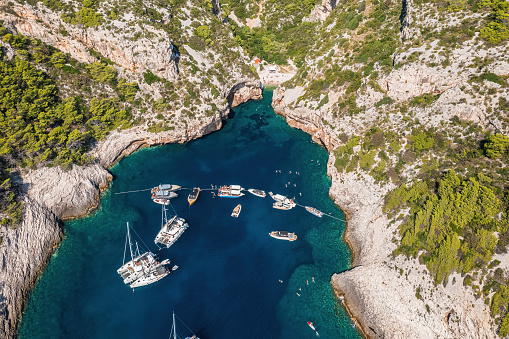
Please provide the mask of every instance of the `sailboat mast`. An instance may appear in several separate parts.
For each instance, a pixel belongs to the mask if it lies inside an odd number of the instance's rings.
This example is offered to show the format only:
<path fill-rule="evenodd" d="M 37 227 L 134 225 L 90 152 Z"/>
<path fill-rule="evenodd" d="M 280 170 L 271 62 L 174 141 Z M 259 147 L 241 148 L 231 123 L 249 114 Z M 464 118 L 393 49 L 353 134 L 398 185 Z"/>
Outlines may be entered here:
<path fill-rule="evenodd" d="M 178 338 L 176 336 L 176 327 L 175 318 L 175 314 L 173 310 L 173 327 L 174 339 Z"/>
<path fill-rule="evenodd" d="M 130 232 L 130 228 L 128 222 L 127 224 L 127 236 L 129 244 L 130 253 L 131 257 L 131 261 L 134 258 L 133 255 L 131 239 Z"/>

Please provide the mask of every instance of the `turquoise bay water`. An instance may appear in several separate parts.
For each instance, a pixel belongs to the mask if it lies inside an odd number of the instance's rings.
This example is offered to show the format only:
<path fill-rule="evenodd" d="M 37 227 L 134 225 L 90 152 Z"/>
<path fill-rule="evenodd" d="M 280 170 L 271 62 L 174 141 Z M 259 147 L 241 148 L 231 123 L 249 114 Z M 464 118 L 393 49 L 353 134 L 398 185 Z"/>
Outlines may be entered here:
<path fill-rule="evenodd" d="M 350 252 L 342 237 L 345 227 L 343 222 L 330 218 L 317 218 L 300 207 L 287 211 L 273 210 L 271 197 L 261 198 L 249 194 L 237 199 L 216 198 L 210 191 L 202 191 L 196 203 L 189 208 L 186 198 L 189 191 L 184 190 L 171 202 L 180 217 L 184 217 L 190 226 L 173 247 L 156 252 L 161 260 L 167 258 L 180 267 L 158 283 L 131 291 L 115 271 L 122 265 L 126 227 L 128 221 L 153 252 L 158 251 L 153 242 L 161 223 L 161 206 L 150 201 L 150 192 L 122 194 L 115 193 L 152 187 L 160 183 L 179 184 L 186 188 L 198 187 L 209 188 L 213 185 L 239 184 L 246 188 L 257 188 L 294 197 L 299 204 L 312 206 L 343 219 L 343 214 L 328 197 L 329 179 L 326 175 L 327 152 L 312 141 L 309 135 L 291 128 L 270 107 L 272 92 L 265 92 L 263 100 L 250 102 L 235 109 L 234 116 L 221 131 L 184 145 L 169 145 L 142 150 L 124 159 L 111 169 L 114 179 L 110 188 L 102 198 L 100 209 L 88 217 L 66 223 L 64 239 L 31 293 L 19 329 L 19 338 L 169 338 L 172 310 L 201 338 L 316 338 L 306 323 L 311 320 L 323 338 L 360 338 L 343 308 L 336 300 L 330 284 L 331 275 L 349 268 Z M 296 232 L 299 240 L 290 242 L 273 239 L 267 235 L 272 230 L 285 230 Z M 240 202 L 243 210 L 237 219 L 230 217 L 232 210 Z M 186 334 L 182 325 L 178 332 Z"/>

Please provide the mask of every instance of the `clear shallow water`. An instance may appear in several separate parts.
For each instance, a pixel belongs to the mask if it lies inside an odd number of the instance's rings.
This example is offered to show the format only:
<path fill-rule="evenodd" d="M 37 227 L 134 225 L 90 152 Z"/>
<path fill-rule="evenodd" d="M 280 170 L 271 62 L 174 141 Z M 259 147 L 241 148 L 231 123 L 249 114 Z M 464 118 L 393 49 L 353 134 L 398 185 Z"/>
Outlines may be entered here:
<path fill-rule="evenodd" d="M 201 338 L 315 338 L 315 334 L 307 325 L 307 321 L 313 321 L 322 338 L 360 338 L 343 307 L 336 302 L 330 283 L 331 274 L 348 269 L 351 253 L 342 238 L 345 227 L 343 223 L 331 218 L 317 218 L 299 207 L 287 211 L 273 210 L 271 197 L 261 198 L 248 194 L 238 199 L 214 198 L 210 191 L 202 191 L 196 203 L 189 208 L 186 197 L 189 191 L 183 191 L 171 202 L 178 214 L 186 219 L 190 226 L 172 247 L 158 252 L 161 259 L 169 259 L 180 268 L 158 283 L 132 291 L 115 271 L 122 265 L 126 227 L 128 221 L 153 252 L 158 251 L 153 241 L 161 225 L 161 206 L 153 203 L 148 192 L 121 194 L 114 193 L 152 187 L 160 183 L 178 184 L 189 189 L 196 186 L 209 189 L 210 185 L 239 184 L 246 188 L 258 188 L 296 198 L 299 204 L 312 206 L 341 218 L 343 214 L 328 197 L 329 179 L 326 175 L 327 152 L 312 141 L 309 135 L 291 128 L 270 107 L 272 92 L 265 92 L 264 100 L 250 102 L 235 109 L 235 115 L 222 130 L 185 145 L 169 145 L 142 150 L 124 159 L 110 170 L 115 177 L 110 189 L 102 198 L 100 209 L 88 217 L 66 223 L 64 240 L 39 279 L 29 298 L 19 330 L 19 338 L 169 338 L 172 310 Z M 290 242 L 273 239 L 267 235 L 272 230 L 295 231 L 299 240 Z M 238 219 L 229 216 L 238 203 L 242 203 L 242 211 Z M 186 335 L 184 327 L 180 325 L 179 332 Z"/>

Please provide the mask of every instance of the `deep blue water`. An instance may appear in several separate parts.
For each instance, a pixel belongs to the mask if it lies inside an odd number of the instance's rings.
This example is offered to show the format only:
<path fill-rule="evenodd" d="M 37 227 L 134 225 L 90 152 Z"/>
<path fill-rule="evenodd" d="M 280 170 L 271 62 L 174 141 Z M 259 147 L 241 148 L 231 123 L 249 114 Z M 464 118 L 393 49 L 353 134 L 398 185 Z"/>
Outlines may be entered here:
<path fill-rule="evenodd" d="M 349 268 L 351 253 L 342 238 L 345 227 L 343 222 L 327 217 L 317 218 L 300 207 L 287 211 L 273 210 L 271 197 L 261 198 L 249 194 L 237 199 L 216 198 L 210 191 L 202 191 L 196 203 L 189 208 L 186 198 L 189 191 L 182 191 L 172 204 L 178 214 L 186 219 L 190 226 L 173 247 L 157 252 L 161 259 L 170 258 L 180 268 L 157 283 L 132 291 L 115 271 L 122 265 L 127 221 L 153 252 L 158 251 L 153 241 L 161 224 L 161 206 L 150 201 L 150 192 L 122 194 L 115 193 L 153 187 L 160 183 L 179 184 L 186 188 L 196 187 L 209 188 L 213 185 L 239 184 L 246 188 L 258 188 L 293 197 L 302 205 L 310 205 L 343 219 L 343 214 L 328 197 L 329 179 L 326 175 L 327 152 L 312 141 L 309 135 L 291 128 L 270 107 L 272 92 L 265 92 L 263 100 L 250 102 L 235 109 L 235 113 L 222 130 L 184 145 L 168 145 L 142 150 L 122 160 L 111 169 L 114 179 L 110 189 L 102 196 L 100 208 L 89 217 L 65 223 L 65 238 L 47 266 L 30 295 L 19 330 L 19 338 L 169 338 L 172 310 L 201 338 L 315 338 L 315 334 L 307 325 L 307 321 L 313 321 L 322 338 L 359 338 L 342 305 L 337 302 L 330 284 L 331 275 Z M 272 230 L 285 230 L 296 232 L 299 240 L 290 242 L 273 239 L 267 235 Z M 240 202 L 243 210 L 237 219 L 230 217 L 232 210 Z M 185 328 L 180 324 L 179 333 L 186 334 Z"/>

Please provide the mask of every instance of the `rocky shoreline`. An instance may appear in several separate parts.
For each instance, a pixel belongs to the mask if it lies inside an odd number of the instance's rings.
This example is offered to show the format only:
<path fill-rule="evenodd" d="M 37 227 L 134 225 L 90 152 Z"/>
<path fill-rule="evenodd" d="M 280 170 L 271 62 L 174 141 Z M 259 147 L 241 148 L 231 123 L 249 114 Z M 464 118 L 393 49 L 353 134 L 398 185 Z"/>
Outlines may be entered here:
<path fill-rule="evenodd" d="M 435 285 L 433 279 L 427 272 L 426 266 L 402 256 L 393 257 L 393 252 L 397 247 L 395 239 L 400 221 L 391 222 L 382 210 L 386 193 L 395 187 L 392 183 L 379 185 L 372 176 L 365 172 L 339 172 L 334 165 L 335 159 L 332 149 L 341 142 L 331 136 L 332 132 L 329 126 L 321 122 L 320 112 L 302 107 L 292 108 L 292 103 L 298 98 L 298 89 L 286 90 L 280 87 L 274 91 L 273 100 L 274 110 L 285 117 L 290 126 L 298 128 L 312 135 L 314 141 L 321 143 L 329 150 L 329 159 L 326 173 L 331 177 L 332 183 L 329 193 L 330 197 L 347 215 L 348 225 L 344 236 L 353 253 L 352 269 L 333 275 L 330 279 L 338 300 L 342 299 L 351 317 L 356 321 L 364 335 L 369 338 L 497 338 L 488 307 L 481 299 L 476 299 L 468 287 L 463 286 L 461 274 L 452 274 L 447 285 Z"/>
<path fill-rule="evenodd" d="M 58 167 L 34 169 L 23 175 L 20 183 L 24 190 L 24 216 L 22 224 L 14 229 L 7 229 L 2 235 L 3 241 L 0 247 L 0 259 L 3 263 L 0 272 L 0 296 L 0 338 L 14 338 L 25 300 L 37 277 L 62 239 L 62 231 L 61 220 L 84 216 L 98 206 L 101 192 L 107 188 L 113 176 L 106 170 L 124 157 L 143 147 L 174 143 L 185 143 L 218 130 L 223 126 L 223 120 L 227 119 L 231 108 L 249 100 L 256 100 L 262 98 L 262 89 L 258 81 L 240 83 L 231 89 L 229 105 L 208 120 L 203 121 L 184 130 L 168 131 L 157 134 L 144 131 L 136 128 L 124 131 L 115 131 L 109 134 L 106 139 L 95 146 L 91 152 L 96 163 L 80 167 L 76 165 L 66 171 Z"/>

